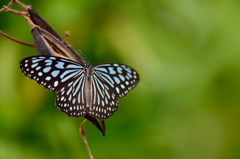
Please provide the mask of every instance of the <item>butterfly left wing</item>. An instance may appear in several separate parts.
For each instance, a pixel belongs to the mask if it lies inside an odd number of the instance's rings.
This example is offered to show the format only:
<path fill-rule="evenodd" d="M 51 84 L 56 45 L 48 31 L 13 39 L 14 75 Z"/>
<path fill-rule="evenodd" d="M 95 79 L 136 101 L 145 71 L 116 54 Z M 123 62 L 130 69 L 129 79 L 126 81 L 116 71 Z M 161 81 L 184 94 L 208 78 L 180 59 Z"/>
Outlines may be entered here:
<path fill-rule="evenodd" d="M 58 57 L 50 56 L 39 56 L 34 56 L 23 59 L 20 63 L 20 68 L 23 73 L 30 78 L 34 80 L 41 85 L 51 91 L 57 91 L 56 102 L 55 100 L 56 105 L 62 112 L 71 117 L 80 117 L 86 115 L 86 110 L 84 104 L 85 99 L 84 98 L 84 86 L 85 80 L 84 71 L 84 67 L 80 64 L 70 60 Z"/>
<path fill-rule="evenodd" d="M 140 78 L 138 73 L 132 68 L 126 65 L 118 63 L 103 63 L 95 66 L 94 67 L 94 73 L 98 76 L 108 85 L 109 85 L 111 90 L 115 93 L 118 98 L 122 98 L 126 96 L 132 89 L 136 87 L 139 82 Z"/>

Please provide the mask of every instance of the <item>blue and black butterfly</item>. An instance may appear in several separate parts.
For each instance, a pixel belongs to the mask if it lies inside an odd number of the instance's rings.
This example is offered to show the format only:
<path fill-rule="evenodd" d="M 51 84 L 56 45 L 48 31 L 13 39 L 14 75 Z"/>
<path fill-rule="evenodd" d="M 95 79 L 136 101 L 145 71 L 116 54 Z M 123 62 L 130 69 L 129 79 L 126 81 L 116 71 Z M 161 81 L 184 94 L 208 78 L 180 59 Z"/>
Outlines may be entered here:
<path fill-rule="evenodd" d="M 133 69 L 127 65 L 116 63 L 102 63 L 95 66 L 91 66 L 88 61 L 84 61 L 84 65 L 68 59 L 52 56 L 34 56 L 23 59 L 20 63 L 20 69 L 24 74 L 49 90 L 57 92 L 56 100 L 55 103 L 58 108 L 67 115 L 71 117 L 81 117 L 87 114 L 101 120 L 105 120 L 114 114 L 118 109 L 119 104 L 118 99 L 124 97 L 135 87 L 136 87 L 140 79 L 138 73 Z"/>

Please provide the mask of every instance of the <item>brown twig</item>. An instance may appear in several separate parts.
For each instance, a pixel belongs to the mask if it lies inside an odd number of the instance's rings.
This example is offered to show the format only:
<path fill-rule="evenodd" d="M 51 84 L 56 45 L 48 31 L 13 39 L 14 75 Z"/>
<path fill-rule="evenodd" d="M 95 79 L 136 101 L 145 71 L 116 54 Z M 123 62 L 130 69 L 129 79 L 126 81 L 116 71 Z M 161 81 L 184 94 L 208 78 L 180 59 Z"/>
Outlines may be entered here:
<path fill-rule="evenodd" d="M 24 9 L 24 11 L 26 11 L 27 12 L 30 7 L 31 6 L 28 6 L 24 4 L 17 0 L 11 0 L 14 1 L 14 4 L 18 5 Z"/>
<path fill-rule="evenodd" d="M 15 5 L 15 0 L 11 0 L 7 6 L 7 8 L 10 8 L 14 3 Z M 0 13 L 5 12 L 5 10 L 6 9 L 2 8 L 0 9 Z"/>
<path fill-rule="evenodd" d="M 7 6 L 9 8 L 11 8 L 12 5 L 16 3 L 15 0 L 11 0 Z"/>
<path fill-rule="evenodd" d="M 91 153 L 90 148 L 87 141 L 85 134 L 84 125 L 87 120 L 86 118 L 81 125 L 80 128 L 80 134 L 82 138 L 86 145 L 87 149 L 89 153 L 90 158 L 93 159 L 94 159 Z"/>
<path fill-rule="evenodd" d="M 63 41 L 60 42 L 65 43 L 65 45 L 66 47 L 71 48 L 71 45 L 70 45 L 66 43 L 64 42 L 66 42 L 70 35 L 70 33 L 71 32 L 67 31 L 65 33 L 65 38 L 61 40 Z"/>
<path fill-rule="evenodd" d="M 0 30 L 0 34 L 11 40 L 21 44 L 24 45 L 31 47 L 36 47 L 34 46 L 36 45 L 32 44 L 25 42 L 22 41 L 14 38 L 5 33 Z"/>
<path fill-rule="evenodd" d="M 16 14 L 21 16 L 26 19 L 29 24 L 31 28 L 31 30 L 39 26 L 34 25 L 30 19 L 30 14 L 29 16 L 28 12 L 21 12 L 16 10 L 10 9 L 11 6 L 15 4 L 19 5 L 20 6 L 26 11 L 30 8 L 29 7 L 22 3 L 17 0 L 11 0 L 9 4 L 6 6 L 2 6 L 4 7 L 0 9 L 0 13 L 4 12 L 8 12 Z M 27 43 L 20 40 L 14 38 L 1 31 L 0 30 L 0 34 L 11 40 L 24 45 L 31 47 L 35 47 L 35 45 L 33 44 Z"/>
<path fill-rule="evenodd" d="M 5 12 L 5 10 L 6 9 L 2 8 L 0 9 L 0 13 Z"/>
<path fill-rule="evenodd" d="M 65 43 L 70 35 L 70 32 L 68 31 L 65 32 L 65 37 L 62 41 L 62 43 Z"/>
<path fill-rule="evenodd" d="M 24 9 L 24 11 L 27 11 L 29 8 L 30 7 L 26 5 L 17 0 L 11 0 L 7 6 L 5 7 L 10 8 L 15 4 L 18 5 Z M 5 10 L 3 7 L 1 10 L 0 8 L 0 13 L 5 12 Z"/>
<path fill-rule="evenodd" d="M 3 6 L 3 8 L 2 9 L 6 12 L 14 13 L 15 14 L 23 17 L 29 24 L 31 28 L 32 31 L 34 28 L 38 28 L 39 26 L 36 25 L 31 21 L 30 16 L 28 12 L 22 12 L 8 8 L 7 6 Z"/>

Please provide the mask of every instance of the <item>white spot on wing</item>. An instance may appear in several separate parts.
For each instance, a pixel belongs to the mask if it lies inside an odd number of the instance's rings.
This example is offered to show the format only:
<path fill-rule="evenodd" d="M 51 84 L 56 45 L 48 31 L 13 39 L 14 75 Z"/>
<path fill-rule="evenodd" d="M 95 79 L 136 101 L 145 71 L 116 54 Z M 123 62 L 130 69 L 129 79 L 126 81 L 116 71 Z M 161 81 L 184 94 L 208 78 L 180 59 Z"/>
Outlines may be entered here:
<path fill-rule="evenodd" d="M 54 87 L 57 87 L 59 82 L 57 81 L 54 82 Z"/>
<path fill-rule="evenodd" d="M 46 78 L 47 81 L 51 80 L 51 78 L 52 77 L 48 76 Z"/>
<path fill-rule="evenodd" d="M 122 83 L 121 85 L 121 88 L 124 89 L 125 89 L 125 87 Z"/>
<path fill-rule="evenodd" d="M 118 87 L 114 88 L 116 89 L 117 93 L 120 93 L 120 91 Z"/>

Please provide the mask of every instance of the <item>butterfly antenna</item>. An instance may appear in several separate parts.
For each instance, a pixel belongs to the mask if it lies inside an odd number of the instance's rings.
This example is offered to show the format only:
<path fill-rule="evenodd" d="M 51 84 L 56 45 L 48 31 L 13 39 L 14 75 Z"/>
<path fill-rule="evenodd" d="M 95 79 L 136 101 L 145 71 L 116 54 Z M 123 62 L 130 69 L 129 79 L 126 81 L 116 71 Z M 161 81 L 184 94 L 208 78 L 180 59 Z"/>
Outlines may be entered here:
<path fill-rule="evenodd" d="M 77 50 L 85 57 L 85 59 L 89 60 L 88 59 L 85 55 L 81 50 Z"/>

